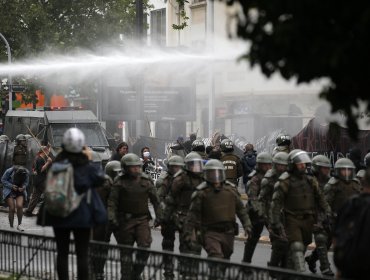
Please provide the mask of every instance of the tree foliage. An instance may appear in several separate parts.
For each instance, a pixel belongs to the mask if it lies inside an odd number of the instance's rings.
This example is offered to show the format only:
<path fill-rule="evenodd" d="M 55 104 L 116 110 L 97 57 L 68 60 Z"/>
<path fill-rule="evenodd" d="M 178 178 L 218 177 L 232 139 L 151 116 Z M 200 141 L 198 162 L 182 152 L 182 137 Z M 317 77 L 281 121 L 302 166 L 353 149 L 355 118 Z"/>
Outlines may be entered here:
<path fill-rule="evenodd" d="M 76 48 L 91 49 L 96 49 L 99 45 L 108 43 L 111 45 L 120 44 L 122 36 L 131 38 L 133 34 L 135 19 L 135 1 L 131 0 L 113 0 L 109 1 L 95 0 L 81 0 L 77 1 L 71 0 L 14 0 L 10 1 L 6 0 L 0 0 L 0 23 L 1 21 L 0 32 L 8 39 L 14 60 L 27 56 L 28 57 L 45 51 L 56 52 L 63 52 L 72 50 Z M 0 47 L 0 60 L 6 60 L 6 50 Z M 145 11 L 149 7 L 147 1 L 145 1 Z"/>
<path fill-rule="evenodd" d="M 351 109 L 358 106 L 358 100 L 367 101 L 368 111 L 370 107 L 370 98 L 369 89 L 370 74 L 368 70 L 370 63 L 370 2 L 364 0 L 353 2 L 329 0 L 325 1 L 315 0 L 227 0 L 228 4 L 238 1 L 244 11 L 238 17 L 238 36 L 250 42 L 251 46 L 244 58 L 248 59 L 252 65 L 259 65 L 267 77 L 278 71 L 286 79 L 297 78 L 298 83 L 308 82 L 321 78 L 326 78 L 330 79 L 330 85 L 321 91 L 321 96 L 330 102 L 333 111 L 343 111 L 347 116 L 347 123 L 352 137 L 356 135 L 357 128 L 356 118 L 360 116 Z"/>

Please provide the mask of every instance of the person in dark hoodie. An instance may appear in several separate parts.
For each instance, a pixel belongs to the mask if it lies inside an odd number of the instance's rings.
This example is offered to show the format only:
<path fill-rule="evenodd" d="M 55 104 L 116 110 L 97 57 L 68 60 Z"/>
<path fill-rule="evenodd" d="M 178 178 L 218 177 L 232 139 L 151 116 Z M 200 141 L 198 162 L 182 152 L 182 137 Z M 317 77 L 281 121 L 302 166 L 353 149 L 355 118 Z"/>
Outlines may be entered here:
<path fill-rule="evenodd" d="M 38 224 L 40 225 L 53 227 L 57 248 L 57 269 L 58 279 L 63 280 L 69 279 L 68 272 L 68 258 L 71 231 L 73 233 L 75 242 L 77 259 L 77 278 L 81 280 L 90 279 L 89 274 L 89 265 L 88 249 L 90 238 L 91 229 L 95 226 L 90 206 L 87 204 L 86 194 L 76 209 L 66 217 L 59 217 L 51 215 L 43 206 L 38 217 Z M 86 193 L 90 188 L 94 188 L 100 186 L 104 183 L 104 172 L 91 162 L 92 157 L 90 148 L 85 147 L 85 137 L 82 131 L 76 128 L 70 128 L 64 133 L 62 144 L 62 151 L 57 155 L 53 164 L 67 161 L 73 166 L 74 186 L 77 193 L 80 194 Z"/>
<path fill-rule="evenodd" d="M 128 145 L 126 142 L 122 142 L 117 146 L 116 151 L 112 156 L 110 160 L 112 161 L 115 160 L 120 161 L 123 156 L 128 153 L 129 150 Z"/>

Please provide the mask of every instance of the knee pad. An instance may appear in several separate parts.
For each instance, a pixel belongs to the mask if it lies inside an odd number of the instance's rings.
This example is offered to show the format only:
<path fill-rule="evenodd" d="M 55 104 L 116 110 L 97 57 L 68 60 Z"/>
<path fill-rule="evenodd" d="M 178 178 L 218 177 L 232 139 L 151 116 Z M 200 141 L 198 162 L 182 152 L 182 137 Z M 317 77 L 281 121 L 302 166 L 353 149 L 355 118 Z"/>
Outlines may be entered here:
<path fill-rule="evenodd" d="M 322 245 L 320 244 L 324 244 L 324 246 L 326 246 L 327 240 L 327 236 L 325 234 L 321 233 L 317 234 L 315 237 L 315 241 L 316 243 Z"/>
<path fill-rule="evenodd" d="M 290 246 L 290 250 L 293 252 L 304 252 L 305 248 L 304 244 L 302 242 L 296 241 L 294 242 L 292 242 Z"/>

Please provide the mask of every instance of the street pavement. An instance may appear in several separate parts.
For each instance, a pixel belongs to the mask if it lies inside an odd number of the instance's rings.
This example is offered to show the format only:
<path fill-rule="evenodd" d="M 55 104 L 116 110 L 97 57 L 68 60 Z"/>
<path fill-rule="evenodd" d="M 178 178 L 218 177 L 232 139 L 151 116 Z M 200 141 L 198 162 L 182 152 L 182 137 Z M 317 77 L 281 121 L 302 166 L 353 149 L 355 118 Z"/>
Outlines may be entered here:
<path fill-rule="evenodd" d="M 267 267 L 267 262 L 270 256 L 271 251 L 271 247 L 269 241 L 268 243 L 267 231 L 265 230 L 261 239 L 256 249 L 255 254 L 251 264 L 262 267 Z M 23 217 L 22 225 L 24 226 L 26 233 L 49 236 L 53 236 L 53 232 L 51 227 L 43 227 L 36 225 L 36 217 Z M 243 254 L 244 246 L 244 238 L 241 236 L 235 240 L 234 247 L 234 252 L 231 258 L 231 261 L 236 262 L 240 262 L 242 258 Z M 153 229 L 152 234 L 153 242 L 151 248 L 155 250 L 161 250 L 161 245 L 162 237 L 159 229 Z M 7 209 L 0 207 L 0 229 L 10 229 L 8 220 Z M 332 264 L 332 269 L 335 269 L 333 262 L 333 256 L 331 251 L 329 254 L 329 258 Z M 175 251 L 177 253 L 179 253 L 178 248 L 179 247 L 178 238 L 176 238 Z M 112 236 L 111 244 L 117 244 L 113 236 Z M 14 225 L 17 225 L 17 218 L 15 217 Z M 206 257 L 206 254 L 203 249 L 202 256 Z"/>

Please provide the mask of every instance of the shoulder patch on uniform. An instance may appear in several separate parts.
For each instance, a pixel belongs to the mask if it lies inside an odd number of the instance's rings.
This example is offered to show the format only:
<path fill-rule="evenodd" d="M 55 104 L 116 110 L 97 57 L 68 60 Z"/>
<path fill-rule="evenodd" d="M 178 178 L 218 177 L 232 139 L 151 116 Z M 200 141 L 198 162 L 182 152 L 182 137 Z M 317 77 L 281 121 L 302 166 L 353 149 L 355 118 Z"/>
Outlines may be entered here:
<path fill-rule="evenodd" d="M 201 184 L 196 187 L 196 190 L 200 191 L 198 190 L 203 190 L 207 188 L 208 188 L 208 186 L 206 182 L 202 182 Z"/>
<path fill-rule="evenodd" d="M 254 170 L 248 175 L 248 178 L 250 178 L 254 176 L 254 174 L 255 176 L 257 172 L 258 171 Z"/>
<path fill-rule="evenodd" d="M 235 184 L 227 180 L 226 179 L 225 184 L 226 184 L 230 186 L 235 188 L 237 186 Z"/>
<path fill-rule="evenodd" d="M 287 172 L 285 172 L 281 174 L 279 178 L 279 180 L 285 180 L 289 178 L 290 176 L 291 175 Z"/>
<path fill-rule="evenodd" d="M 328 182 L 328 184 L 333 185 L 337 183 L 338 183 L 339 180 L 336 178 L 335 177 L 331 177 Z"/>
<path fill-rule="evenodd" d="M 270 169 L 265 173 L 264 177 L 266 178 L 270 178 L 273 177 L 274 173 L 272 169 Z"/>
<path fill-rule="evenodd" d="M 179 171 L 175 173 L 173 177 L 175 178 L 179 176 L 185 172 L 181 169 Z"/>

